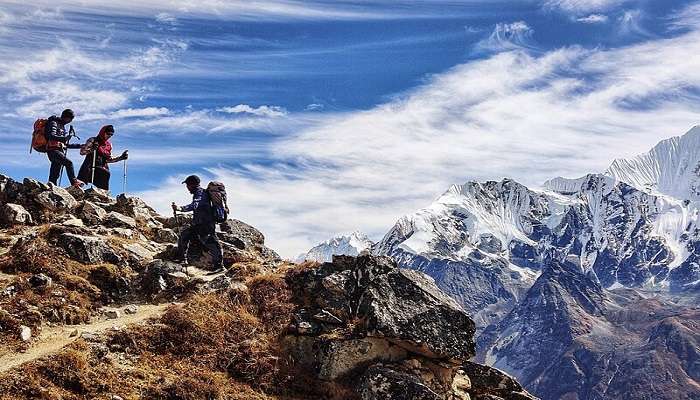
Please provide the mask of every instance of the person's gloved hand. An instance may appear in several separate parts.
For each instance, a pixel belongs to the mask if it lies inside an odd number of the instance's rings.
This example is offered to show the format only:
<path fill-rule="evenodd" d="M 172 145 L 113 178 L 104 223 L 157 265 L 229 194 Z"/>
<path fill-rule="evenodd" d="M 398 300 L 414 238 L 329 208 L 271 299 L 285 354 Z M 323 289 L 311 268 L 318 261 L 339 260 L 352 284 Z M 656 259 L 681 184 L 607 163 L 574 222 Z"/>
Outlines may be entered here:
<path fill-rule="evenodd" d="M 123 161 L 124 160 L 128 159 L 128 150 L 125 150 L 120 157 Z"/>

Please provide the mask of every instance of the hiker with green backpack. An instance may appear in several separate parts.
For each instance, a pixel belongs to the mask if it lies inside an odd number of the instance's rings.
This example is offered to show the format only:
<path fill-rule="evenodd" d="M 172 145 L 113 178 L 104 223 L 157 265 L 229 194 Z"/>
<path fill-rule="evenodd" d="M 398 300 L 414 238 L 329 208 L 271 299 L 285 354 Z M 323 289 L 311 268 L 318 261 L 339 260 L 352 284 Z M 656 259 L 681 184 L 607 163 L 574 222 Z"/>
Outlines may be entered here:
<path fill-rule="evenodd" d="M 29 151 L 33 150 L 46 153 L 51 164 L 49 175 L 49 181 L 57 186 L 63 167 L 65 169 L 72 186 L 79 187 L 85 183 L 76 178 L 72 161 L 67 156 L 67 149 L 79 149 L 82 145 L 69 143 L 72 136 L 77 138 L 71 124 L 69 131 L 66 131 L 66 126 L 72 122 L 75 116 L 74 112 L 70 109 L 66 109 L 62 112 L 60 117 L 52 116 L 47 119 L 40 119 L 35 122 L 32 140 L 32 146 Z"/>
<path fill-rule="evenodd" d="M 218 182 L 211 182 L 206 189 L 200 187 L 201 179 L 195 175 L 190 175 L 181 183 L 186 184 L 188 190 L 193 196 L 193 201 L 188 205 L 180 207 L 172 203 L 173 212 L 193 212 L 193 218 L 190 226 L 182 230 L 178 241 L 177 254 L 177 261 L 186 262 L 189 245 L 192 239 L 198 239 L 208 250 L 212 258 L 212 273 L 224 271 L 222 248 L 216 235 L 216 223 L 225 222 L 228 215 L 228 208 L 226 204 L 226 195 L 224 185 Z"/>

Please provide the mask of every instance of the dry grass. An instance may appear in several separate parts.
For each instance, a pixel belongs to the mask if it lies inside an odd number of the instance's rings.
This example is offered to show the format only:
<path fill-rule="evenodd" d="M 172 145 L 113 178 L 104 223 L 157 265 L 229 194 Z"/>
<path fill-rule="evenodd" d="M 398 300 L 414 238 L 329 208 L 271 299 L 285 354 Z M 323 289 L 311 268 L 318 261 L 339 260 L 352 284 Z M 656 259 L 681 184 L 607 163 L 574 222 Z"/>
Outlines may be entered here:
<path fill-rule="evenodd" d="M 280 348 L 279 339 L 285 331 L 294 307 L 290 302 L 290 294 L 282 275 L 260 275 L 247 280 L 248 291 L 232 290 L 225 292 L 191 296 L 185 305 L 171 306 L 157 322 L 113 333 L 103 342 L 112 352 L 106 357 L 97 357 L 81 339 L 72 348 L 45 361 L 28 366 L 5 377 L 0 377 L 0 393 L 6 393 L 7 398 L 50 398 L 77 399 L 108 398 L 108 394 L 117 394 L 126 399 L 150 398 L 157 399 L 269 399 L 318 398 L 308 393 L 314 387 L 310 385 L 293 385 L 289 377 L 289 366 Z"/>
<path fill-rule="evenodd" d="M 14 280 L 5 286 L 14 286 L 14 295 L 10 296 L 0 297 L 0 309 L 6 313 L 0 322 L 0 345 L 17 351 L 24 345 L 17 340 L 18 323 L 29 326 L 33 330 L 46 321 L 64 324 L 74 324 L 87 322 L 96 309 L 119 300 L 116 296 L 124 292 L 125 284 L 135 273 L 129 268 L 109 264 L 85 265 L 67 257 L 63 251 L 51 243 L 52 230 L 46 226 L 39 228 L 38 237 L 17 243 L 10 251 L 0 257 L 0 272 L 14 274 Z M 42 273 L 52 278 L 52 286 L 44 288 L 33 288 L 27 280 L 31 275 Z"/>

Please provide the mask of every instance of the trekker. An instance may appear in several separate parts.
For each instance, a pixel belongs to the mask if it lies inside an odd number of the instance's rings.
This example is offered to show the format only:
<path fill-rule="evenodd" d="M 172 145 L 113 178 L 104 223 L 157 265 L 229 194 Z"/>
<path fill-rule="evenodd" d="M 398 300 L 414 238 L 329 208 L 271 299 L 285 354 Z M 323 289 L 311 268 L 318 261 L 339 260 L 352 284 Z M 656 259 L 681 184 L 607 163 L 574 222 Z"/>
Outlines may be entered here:
<path fill-rule="evenodd" d="M 78 179 L 85 183 L 91 183 L 96 187 L 105 190 L 109 190 L 109 181 L 111 175 L 108 164 L 117 162 L 128 159 L 128 150 L 126 150 L 118 157 L 112 157 L 111 153 L 112 149 L 112 145 L 110 141 L 115 132 L 113 125 L 105 125 L 100 130 L 97 136 L 89 139 L 81 149 L 81 154 L 86 156 L 79 171 Z"/>
<path fill-rule="evenodd" d="M 74 120 L 75 114 L 71 109 L 65 109 L 62 113 L 60 117 L 54 116 L 49 117 L 46 123 L 44 132 L 47 140 L 46 151 L 48 158 L 51 163 L 48 181 L 56 185 L 60 176 L 62 167 L 65 167 L 69 179 L 72 186 L 79 187 L 84 183 L 76 178 L 72 162 L 67 157 L 67 149 L 71 148 L 76 149 L 80 148 L 82 144 L 67 144 L 70 137 L 68 132 L 66 132 L 65 126 Z"/>
<path fill-rule="evenodd" d="M 190 175 L 182 183 L 186 184 L 188 190 L 193 196 L 193 200 L 191 204 L 179 208 L 173 201 L 172 205 L 173 211 L 193 212 L 193 217 L 192 224 L 181 232 L 178 242 L 177 255 L 179 260 L 186 261 L 190 240 L 197 238 L 207 248 L 212 258 L 213 268 L 213 272 L 219 272 L 223 270 L 223 256 L 221 246 L 216 236 L 215 231 L 216 222 L 210 196 L 208 192 L 200 186 L 200 178 L 195 175 Z"/>

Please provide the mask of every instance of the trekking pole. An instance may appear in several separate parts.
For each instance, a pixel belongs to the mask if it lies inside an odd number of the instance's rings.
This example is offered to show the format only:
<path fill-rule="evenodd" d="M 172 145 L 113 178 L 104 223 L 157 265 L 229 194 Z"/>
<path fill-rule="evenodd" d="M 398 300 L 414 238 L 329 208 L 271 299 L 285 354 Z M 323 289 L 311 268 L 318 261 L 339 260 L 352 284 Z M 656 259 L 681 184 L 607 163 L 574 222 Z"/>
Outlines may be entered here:
<path fill-rule="evenodd" d="M 127 177 L 127 159 L 124 159 L 123 162 L 123 192 L 126 196 Z"/>
<path fill-rule="evenodd" d="M 92 169 L 91 172 L 91 180 L 90 182 L 93 189 L 95 188 L 94 180 L 95 176 L 96 160 L 97 153 L 97 149 L 96 147 L 93 151 Z"/>

